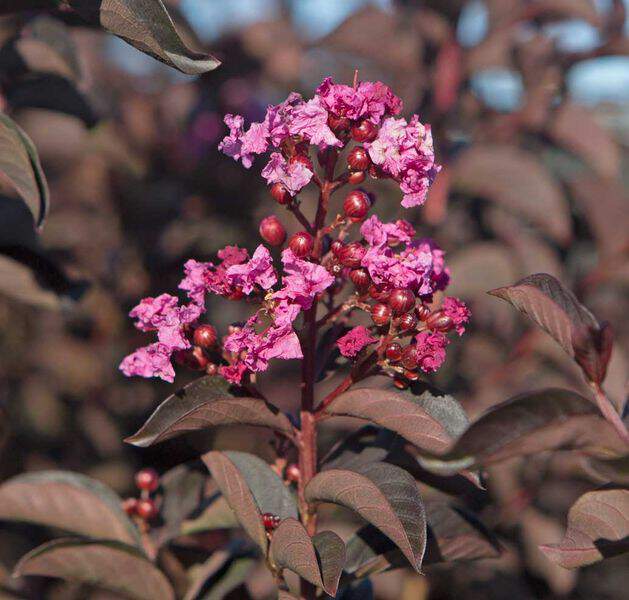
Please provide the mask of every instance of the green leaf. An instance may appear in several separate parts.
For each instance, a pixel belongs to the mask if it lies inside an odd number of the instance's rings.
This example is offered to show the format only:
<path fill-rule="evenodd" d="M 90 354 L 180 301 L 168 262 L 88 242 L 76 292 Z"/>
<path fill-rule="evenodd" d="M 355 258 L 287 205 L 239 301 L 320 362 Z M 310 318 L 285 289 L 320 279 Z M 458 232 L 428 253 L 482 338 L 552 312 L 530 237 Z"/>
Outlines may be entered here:
<path fill-rule="evenodd" d="M 121 507 L 121 499 L 111 490 L 100 482 L 79 474 L 60 471 L 44 471 L 17 476 L 7 481 L 0 488 L 0 520 L 23 521 L 56 528 L 89 537 L 120 541 L 140 547 L 140 539 L 136 528 Z"/>
<path fill-rule="evenodd" d="M 4 178 L 9 185 L 26 204 L 32 214 L 35 225 L 39 228 L 43 223 L 49 207 L 49 195 L 47 182 L 40 163 L 37 152 L 32 142 L 25 132 L 12 120 L 0 112 L 0 184 Z"/>
<path fill-rule="evenodd" d="M 565 568 L 571 569 L 595 563 L 606 558 L 629 552 L 629 489 L 608 488 L 592 491 L 581 496 L 571 508 L 568 514 L 568 526 L 563 540 L 557 544 L 543 545 L 539 547 L 549 559 Z"/>
<path fill-rule="evenodd" d="M 278 516 L 282 519 L 297 518 L 297 505 L 291 491 L 284 484 L 281 478 L 270 468 L 268 464 L 256 456 L 245 453 L 233 451 L 220 452 L 212 451 L 202 457 L 222 493 L 244 529 L 265 553 L 267 549 L 267 541 L 265 529 L 262 523 L 262 514 L 267 512 Z"/>
<path fill-rule="evenodd" d="M 350 470 L 332 469 L 318 473 L 306 486 L 305 497 L 308 502 L 331 502 L 350 508 L 381 531 L 398 546 L 412 566 L 419 571 L 426 546 L 426 520 L 422 501 L 415 481 L 412 476 L 402 469 L 385 463 L 373 463 Z"/>
<path fill-rule="evenodd" d="M 220 425 L 251 425 L 271 428 L 288 436 L 292 436 L 292 426 L 286 415 L 270 404 L 261 399 L 235 396 L 229 392 L 230 385 L 221 378 L 206 376 L 192 382 L 169 397 L 160 405 L 136 434 L 124 440 L 138 447 L 147 447 L 186 433 Z"/>
<path fill-rule="evenodd" d="M 426 388 L 420 393 L 394 391 L 390 389 L 368 388 L 358 388 L 342 394 L 329 405 L 325 412 L 340 416 L 351 416 L 367 420 L 397 433 L 421 449 L 437 453 L 445 450 L 451 446 L 454 439 L 467 425 L 467 418 L 457 402 L 449 396 L 438 397 Z"/>
<path fill-rule="evenodd" d="M 111 33 L 116 35 L 139 50 L 184 73 L 191 75 L 197 75 L 215 69 L 221 62 L 211 55 L 193 51 L 186 46 L 178 33 L 168 12 L 161 0 L 69 0 L 70 6 L 83 18 L 88 22 L 98 24 Z"/>
<path fill-rule="evenodd" d="M 174 600 L 175 595 L 170 584 L 164 575 L 136 549 L 120 543 L 103 540 L 61 539 L 40 546 L 23 557 L 15 568 L 14 576 L 26 576 L 31 575 L 55 577 L 92 586 L 100 587 L 136 600 Z"/>

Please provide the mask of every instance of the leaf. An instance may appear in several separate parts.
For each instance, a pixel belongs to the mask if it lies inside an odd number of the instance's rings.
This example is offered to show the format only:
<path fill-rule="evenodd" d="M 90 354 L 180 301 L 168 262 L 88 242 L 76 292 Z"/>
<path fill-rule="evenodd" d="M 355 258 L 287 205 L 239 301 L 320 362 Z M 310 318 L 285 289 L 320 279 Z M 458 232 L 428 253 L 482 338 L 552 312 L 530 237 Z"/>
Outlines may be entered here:
<path fill-rule="evenodd" d="M 335 596 L 340 569 L 335 581 L 330 570 L 328 574 L 328 580 L 324 582 L 313 542 L 303 525 L 296 519 L 289 518 L 281 522 L 279 526 L 273 533 L 270 548 L 270 554 L 273 561 L 281 570 L 286 568 L 294 572 L 307 581 L 318 587 L 323 588 L 329 595 Z M 321 543 L 325 545 L 325 541 L 320 539 Z M 342 543 L 339 538 L 337 542 Z"/>
<path fill-rule="evenodd" d="M 212 451 L 203 456 L 202 459 L 210 471 L 216 483 L 244 529 L 257 544 L 266 552 L 267 546 L 266 532 L 262 522 L 262 514 L 267 512 L 278 516 L 282 519 L 297 518 L 297 506 L 291 492 L 276 473 L 262 460 L 254 455 L 233 451 L 222 452 Z"/>
<path fill-rule="evenodd" d="M 521 394 L 493 407 L 470 426 L 441 461 L 454 461 L 453 470 L 458 470 L 462 461 L 468 466 L 493 464 L 515 456 L 524 456 L 552 449 L 586 447 L 590 442 L 594 424 L 601 421 L 592 403 L 575 392 L 553 388 Z"/>
<path fill-rule="evenodd" d="M 224 529 L 235 528 L 239 526 L 239 522 L 224 496 L 218 494 L 208 506 L 203 511 L 198 517 L 183 522 L 181 528 L 181 534 L 188 535 L 219 529 Z"/>
<path fill-rule="evenodd" d="M 99 24 L 108 31 L 116 35 L 139 50 L 184 73 L 191 75 L 197 75 L 215 69 L 221 62 L 211 55 L 190 50 L 181 39 L 169 14 L 161 0 L 69 0 L 70 6 L 86 21 Z"/>
<path fill-rule="evenodd" d="M 492 290 L 487 293 L 507 301 L 534 321 L 558 342 L 563 349 L 579 364 L 590 381 L 597 383 L 603 382 L 611 353 L 612 345 L 611 331 L 607 325 L 600 325 L 592 313 L 576 299 L 573 293 L 562 285 L 556 278 L 544 273 L 527 276 L 513 285 Z"/>
<path fill-rule="evenodd" d="M 320 569 L 323 582 L 323 587 L 332 597 L 336 594 L 341 573 L 343 569 L 345 561 L 345 545 L 341 538 L 335 533 L 331 531 L 321 531 L 312 538 Z"/>
<path fill-rule="evenodd" d="M 308 502 L 330 502 L 350 508 L 381 531 L 398 546 L 415 570 L 420 570 L 425 549 L 426 539 L 426 523 L 423 505 L 416 483 L 412 476 L 402 469 L 385 463 L 373 463 L 350 470 L 332 469 L 318 473 L 306 486 L 305 497 Z"/>
<path fill-rule="evenodd" d="M 121 508 L 121 499 L 111 490 L 100 482 L 79 474 L 60 471 L 42 471 L 17 476 L 5 482 L 0 488 L 0 520 L 22 521 L 62 529 L 66 531 L 90 537 L 119 541 L 136 546 L 140 545 L 139 535 L 136 528 Z"/>
<path fill-rule="evenodd" d="M 352 470 L 356 466 L 372 462 L 385 462 L 390 455 L 403 447 L 404 441 L 401 437 L 389 430 L 378 428 L 372 425 L 367 425 L 347 435 L 336 444 L 332 448 L 321 460 L 321 470 L 336 468 Z"/>
<path fill-rule="evenodd" d="M 588 459 L 584 466 L 588 473 L 600 480 L 629 486 L 629 454 L 622 457 L 608 460 L 593 458 Z"/>
<path fill-rule="evenodd" d="M 594 563 L 609 557 L 629 551 L 629 489 L 608 488 L 589 492 L 580 497 L 570 509 L 568 516 L 568 526 L 563 540 L 557 544 L 541 545 L 541 549 L 550 560 L 566 568 L 576 568 Z"/>
<path fill-rule="evenodd" d="M 49 199 L 48 185 L 35 148 L 32 142 L 25 132 L 13 121 L 5 115 L 0 113 L 0 184 L 4 178 L 26 204 L 31 212 L 36 226 L 41 227 L 48 211 Z"/>
<path fill-rule="evenodd" d="M 229 384 L 219 377 L 205 376 L 187 385 L 161 403 L 138 432 L 124 441 L 140 447 L 147 447 L 186 433 L 220 425 L 251 425 L 271 428 L 290 437 L 292 433 L 292 426 L 286 415 L 270 404 L 261 399 L 235 396 L 229 392 Z"/>
<path fill-rule="evenodd" d="M 571 225 L 569 208 L 560 188 L 542 163 L 531 153 L 509 145 L 491 144 L 477 144 L 462 153 L 451 168 L 452 187 L 468 195 L 479 196 L 495 202 L 526 218 L 558 242 L 564 244 L 571 240 Z"/>
<path fill-rule="evenodd" d="M 70 581 L 100 587 L 139 600 L 174 600 L 175 596 L 172 588 L 165 576 L 149 561 L 135 549 L 120 543 L 103 540 L 68 539 L 54 541 L 38 547 L 23 557 L 16 566 L 14 576 L 25 576 L 32 575 L 56 577 Z"/>
<path fill-rule="evenodd" d="M 348 391 L 337 398 L 327 407 L 326 412 L 339 416 L 349 416 L 368 420 L 397 433 L 421 449 L 437 453 L 450 447 L 455 435 L 465 429 L 467 422 L 464 412 L 452 408 L 455 401 L 450 397 L 440 405 L 441 399 L 434 396 L 428 389 L 419 395 L 413 393 L 374 388 L 361 388 Z M 454 429 L 450 432 L 443 421 L 449 421 L 449 412 L 455 413 L 454 419 L 458 419 L 457 423 L 453 425 Z M 439 410 L 441 414 L 439 420 L 435 415 Z"/>

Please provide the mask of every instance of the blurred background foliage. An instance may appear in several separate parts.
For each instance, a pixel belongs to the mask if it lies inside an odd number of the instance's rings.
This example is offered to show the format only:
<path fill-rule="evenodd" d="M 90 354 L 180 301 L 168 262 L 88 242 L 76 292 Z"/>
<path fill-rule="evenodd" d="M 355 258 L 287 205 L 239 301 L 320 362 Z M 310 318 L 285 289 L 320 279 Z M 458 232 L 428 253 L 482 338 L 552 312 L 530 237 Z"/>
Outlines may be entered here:
<path fill-rule="evenodd" d="M 123 355 L 145 342 L 125 314 L 142 297 L 176 289 L 186 258 L 209 259 L 223 244 L 258 245 L 258 220 L 273 212 L 295 230 L 288 214 L 271 199 L 255 167 L 248 171 L 217 152 L 225 112 L 236 112 L 253 121 L 294 89 L 308 96 L 325 75 L 348 83 L 358 68 L 362 79 L 383 80 L 405 100 L 405 116 L 415 112 L 433 127 L 438 159 L 444 166 L 423 209 L 402 213 L 395 184 L 374 181 L 380 218 L 403 216 L 446 249 L 453 282 L 450 291 L 471 303 L 473 320 L 470 334 L 454 346 L 435 384 L 458 397 L 471 417 L 516 393 L 546 386 L 582 389 L 578 370 L 546 334 L 532 328 L 508 306 L 484 293 L 534 272 L 549 272 L 571 287 L 599 319 L 613 323 L 616 341 L 605 389 L 622 411 L 626 399 L 629 344 L 629 216 L 626 185 L 629 137 L 629 66 L 626 7 L 622 0 L 283 0 L 171 0 L 167 4 L 190 47 L 208 48 L 223 61 L 221 68 L 196 78 L 181 75 L 102 32 L 88 28 L 61 11 L 51 17 L 34 12 L 0 19 L 0 105 L 34 140 L 50 185 L 51 211 L 39 238 L 24 236 L 15 215 L 0 222 L 0 478 L 39 468 L 73 469 L 102 480 L 124 495 L 131 491 L 133 472 L 144 463 L 164 469 L 194 455 L 196 451 L 138 451 L 123 443 L 171 388 L 166 383 L 124 379 L 116 368 Z M 543 558 L 536 545 L 560 538 L 567 509 L 597 476 L 580 460 L 558 453 L 492 468 L 485 520 L 500 531 L 507 551 L 498 560 L 432 569 L 426 577 L 397 572 L 374 578 L 377 598 L 622 598 L 624 559 L 611 560 L 577 573 L 563 570 Z M 39 531 L 3 525 L 0 529 L 0 584 L 11 586 L 7 574 L 17 558 L 41 539 Z M 262 388 L 284 390 L 277 403 L 289 408 L 298 394 L 295 365 L 283 365 L 262 378 Z M 210 304 L 209 320 L 221 330 L 243 317 L 236 304 L 219 298 Z M 267 440 L 232 431 L 215 435 L 214 446 L 264 449 Z M 85 598 L 84 591 L 60 582 L 47 589 L 46 598 Z M 264 598 L 270 585 L 262 572 L 248 584 L 254 597 Z"/>

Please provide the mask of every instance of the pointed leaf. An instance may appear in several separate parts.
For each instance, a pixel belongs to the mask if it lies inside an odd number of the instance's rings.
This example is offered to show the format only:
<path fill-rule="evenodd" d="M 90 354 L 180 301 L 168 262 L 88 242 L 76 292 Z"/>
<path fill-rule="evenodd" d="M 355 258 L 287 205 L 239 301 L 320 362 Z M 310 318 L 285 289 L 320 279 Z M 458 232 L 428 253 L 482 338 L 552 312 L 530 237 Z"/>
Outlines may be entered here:
<path fill-rule="evenodd" d="M 316 534 L 312 539 L 319 564 L 324 588 L 330 595 L 334 596 L 338 588 L 339 579 L 345 563 L 345 545 L 341 538 L 335 533 L 331 531 L 323 531 Z"/>
<path fill-rule="evenodd" d="M 121 508 L 121 499 L 111 490 L 100 482 L 79 474 L 59 471 L 43 471 L 17 476 L 7 481 L 0 488 L 0 520 L 11 520 L 29 522 L 56 528 L 86 536 L 120 541 L 133 545 L 140 545 L 139 536 L 136 528 Z"/>
<path fill-rule="evenodd" d="M 492 464 L 516 456 L 524 456 L 548 450 L 568 447 L 573 448 L 587 447 L 591 442 L 592 434 L 600 423 L 605 423 L 598 415 L 592 403 L 575 392 L 553 388 L 519 395 L 493 407 L 472 424 L 458 440 L 454 446 L 441 460 L 454 462 L 453 469 L 458 470 L 463 462 L 467 466 Z M 428 460 L 422 464 L 431 464 Z"/>
<path fill-rule="evenodd" d="M 211 473 L 216 483 L 244 529 L 259 545 L 266 553 L 267 545 L 266 531 L 262 523 L 262 514 L 268 512 L 283 518 L 297 518 L 297 507 L 293 495 L 280 478 L 264 461 L 254 455 L 233 451 L 222 452 L 212 451 L 201 457 Z"/>
<path fill-rule="evenodd" d="M 215 57 L 190 50 L 181 39 L 169 14 L 161 0 L 69 0 L 70 6 L 83 18 L 89 22 L 99 24 L 105 29 L 121 38 L 139 50 L 186 74 L 197 75 L 214 69 L 221 64 Z"/>
<path fill-rule="evenodd" d="M 318 474 L 306 485 L 305 494 L 307 502 L 331 502 L 350 508 L 381 531 L 399 547 L 407 559 L 416 570 L 420 569 L 425 549 L 426 539 L 426 523 L 423 505 L 416 483 L 412 476 L 402 469 L 385 463 L 375 463 L 358 467 L 354 470 L 331 469 Z"/>
<path fill-rule="evenodd" d="M 250 425 L 268 427 L 288 436 L 292 435 L 292 426 L 286 415 L 270 404 L 260 399 L 235 396 L 229 392 L 229 384 L 220 378 L 205 376 L 187 385 L 166 399 L 155 411 L 137 433 L 124 441 L 140 447 L 147 447 L 186 433 L 220 425 Z"/>
<path fill-rule="evenodd" d="M 440 452 L 451 446 L 454 436 L 467 426 L 467 420 L 464 413 L 452 398 L 446 396 L 447 401 L 432 395 L 428 389 L 419 395 L 411 393 L 375 388 L 359 388 L 342 394 L 332 402 L 326 410 L 330 414 L 355 417 L 368 420 L 397 433 L 421 449 L 433 452 Z M 450 418 L 449 412 L 453 413 L 454 417 Z"/>
<path fill-rule="evenodd" d="M 180 530 L 182 534 L 187 535 L 220 529 L 227 529 L 239 527 L 239 521 L 223 495 L 218 494 L 208 506 L 203 511 L 198 517 L 183 522 Z"/>
<path fill-rule="evenodd" d="M 175 596 L 173 590 L 165 576 L 154 565 L 135 549 L 120 543 L 103 540 L 61 539 L 39 546 L 21 559 L 16 567 L 14 575 L 19 576 L 35 575 L 61 578 L 66 580 L 103 588 L 136 600 L 174 600 Z"/>
<path fill-rule="evenodd" d="M 571 237 L 571 227 L 569 207 L 558 184 L 552 177 L 545 166 L 530 152 L 509 145 L 491 144 L 476 144 L 461 154 L 450 170 L 453 188 L 466 194 L 486 198 L 526 218 L 560 243 L 567 243 Z"/>
<path fill-rule="evenodd" d="M 33 216 L 34 222 L 37 227 L 41 226 L 48 211 L 49 197 L 48 186 L 35 148 L 32 142 L 25 132 L 13 121 L 5 115 L 0 113 L 0 184 L 4 179 L 26 204 Z"/>
<path fill-rule="evenodd" d="M 562 285 L 556 278 L 544 273 L 527 276 L 513 285 L 492 290 L 489 293 L 510 303 L 533 320 L 556 340 L 565 351 L 576 360 L 590 380 L 599 383 L 604 379 L 611 352 L 612 343 L 611 332 L 607 326 L 602 327 L 591 312 L 577 300 L 573 293 Z"/>
<path fill-rule="evenodd" d="M 307 581 L 318 587 L 323 588 L 324 584 L 313 542 L 303 525 L 295 519 L 290 518 L 282 521 L 271 537 L 270 554 L 273 561 L 280 569 L 288 569 L 294 572 Z M 330 595 L 334 596 L 336 591 L 329 589 L 324 590 Z"/>
<path fill-rule="evenodd" d="M 594 563 L 609 557 L 629 552 L 629 489 L 607 488 L 589 492 L 580 497 L 571 508 L 568 515 L 568 527 L 564 538 L 560 543 L 540 546 L 541 550 L 553 561 L 566 568 L 575 568 Z"/>

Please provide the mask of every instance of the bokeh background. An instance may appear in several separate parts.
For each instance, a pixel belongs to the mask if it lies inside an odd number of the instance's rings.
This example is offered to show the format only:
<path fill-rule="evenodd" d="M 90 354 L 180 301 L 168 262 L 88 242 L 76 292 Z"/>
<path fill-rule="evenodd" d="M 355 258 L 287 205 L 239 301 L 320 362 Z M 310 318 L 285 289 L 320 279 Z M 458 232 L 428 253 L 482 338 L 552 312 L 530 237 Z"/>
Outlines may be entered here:
<path fill-rule="evenodd" d="M 357 68 L 361 79 L 379 79 L 392 86 L 405 102 L 405 117 L 415 112 L 433 127 L 438 159 L 444 166 L 423 209 L 401 212 L 398 187 L 385 181 L 374 185 L 381 218 L 403 216 L 445 248 L 453 277 L 451 292 L 467 300 L 474 311 L 471 332 L 455 345 L 434 383 L 460 399 L 471 417 L 518 392 L 553 385 L 584 390 L 576 367 L 544 333 L 530 329 L 511 307 L 484 293 L 534 272 L 549 272 L 573 289 L 598 318 L 613 323 L 616 343 L 605 388 L 621 410 L 626 402 L 629 343 L 629 206 L 626 186 L 629 137 L 629 49 L 626 5 L 620 0 L 229 0 L 185 0 L 167 2 L 190 46 L 209 48 L 224 61 L 219 69 L 197 78 L 180 75 L 110 36 L 58 14 L 54 26 L 35 13 L 0 19 L 0 104 L 34 139 L 51 187 L 51 212 L 30 262 L 0 257 L 0 479 L 43 467 L 78 470 L 103 481 L 123 495 L 131 493 L 133 473 L 144 463 L 165 470 L 188 456 L 133 449 L 122 442 L 172 389 L 167 383 L 125 379 L 116 368 L 122 357 L 147 339 L 132 327 L 126 313 L 142 297 L 175 290 L 186 258 L 208 259 L 223 244 L 258 245 L 258 220 L 274 212 L 294 231 L 289 215 L 273 203 L 255 166 L 249 172 L 217 152 L 225 112 L 241 113 L 249 120 L 262 119 L 266 105 L 279 102 L 293 89 L 308 96 L 326 75 L 350 83 Z M 615 559 L 575 574 L 549 563 L 536 548 L 538 543 L 553 541 L 562 534 L 567 507 L 593 482 L 574 459 L 560 454 L 494 468 L 486 521 L 500 532 L 506 549 L 500 560 L 430 570 L 426 577 L 397 572 L 375 578 L 377 598 L 626 598 L 627 560 Z M 16 77 L 7 45 L 15 35 L 34 36 L 44 27 L 68 38 L 56 49 L 64 58 L 63 68 L 49 56 L 32 54 L 28 75 Z M 0 586 L 12 586 L 8 573 L 18 557 L 41 540 L 37 531 L 3 524 L 0 528 Z M 209 318 L 221 330 L 243 317 L 238 304 L 219 299 L 210 305 Z M 294 364 L 270 372 L 266 389 L 296 387 Z M 84 598 L 82 590 L 61 584 L 47 588 L 46 598 Z M 251 436 L 218 432 L 216 444 L 226 446 L 251 442 Z M 250 586 L 264 599 L 266 581 L 262 574 Z"/>

